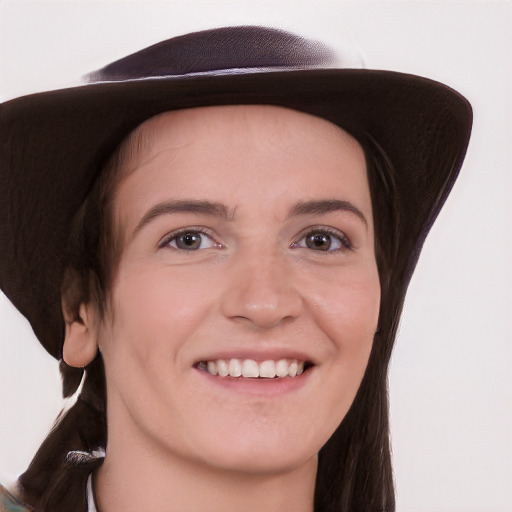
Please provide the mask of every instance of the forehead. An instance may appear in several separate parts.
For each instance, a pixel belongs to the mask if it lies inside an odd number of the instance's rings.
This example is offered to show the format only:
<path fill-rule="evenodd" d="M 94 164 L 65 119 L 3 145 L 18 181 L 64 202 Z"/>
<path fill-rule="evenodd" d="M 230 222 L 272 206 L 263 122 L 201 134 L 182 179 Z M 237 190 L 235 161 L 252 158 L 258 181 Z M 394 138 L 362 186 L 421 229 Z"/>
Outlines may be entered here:
<path fill-rule="evenodd" d="M 143 210 L 153 203 L 170 199 L 203 199 L 226 203 L 241 214 L 251 209 L 259 211 L 271 209 L 275 213 L 300 200 L 339 199 L 353 201 L 371 217 L 371 203 L 366 173 L 366 164 L 363 150 L 355 139 L 339 127 L 323 119 L 304 113 L 276 106 L 238 106 L 206 107 L 164 113 L 150 119 L 138 127 L 128 141 L 129 149 L 123 168 L 123 177 L 116 194 L 117 212 L 125 227 L 129 217 L 143 215 Z"/>
<path fill-rule="evenodd" d="M 124 142 L 125 150 L 124 167 L 127 174 L 140 167 L 162 150 L 173 150 L 177 152 L 190 145 L 215 146 L 217 151 L 224 147 L 233 150 L 235 146 L 249 145 L 254 143 L 263 144 L 268 148 L 279 147 L 279 152 L 284 152 L 299 141 L 307 141 L 312 149 L 320 150 L 324 147 L 337 148 L 341 146 L 350 147 L 352 152 L 362 154 L 362 150 L 357 142 L 352 136 L 337 125 L 316 116 L 278 106 L 256 105 L 230 105 L 228 106 L 204 107 L 167 112 L 154 116 L 137 127 Z"/>

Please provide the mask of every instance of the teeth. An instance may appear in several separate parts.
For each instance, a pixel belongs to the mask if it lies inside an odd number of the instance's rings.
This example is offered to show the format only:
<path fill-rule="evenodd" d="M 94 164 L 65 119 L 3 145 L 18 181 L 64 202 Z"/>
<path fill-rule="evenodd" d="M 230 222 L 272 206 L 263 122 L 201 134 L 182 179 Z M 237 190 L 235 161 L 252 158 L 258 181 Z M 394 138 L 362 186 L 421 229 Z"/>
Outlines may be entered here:
<path fill-rule="evenodd" d="M 288 374 L 288 361 L 284 359 L 282 359 L 277 362 L 276 367 L 276 373 L 277 377 L 281 377 L 279 378 L 286 377 Z"/>
<path fill-rule="evenodd" d="M 260 376 L 258 363 L 256 361 L 248 359 L 249 360 L 244 360 L 242 366 L 242 376 L 245 378 L 257 378 Z"/>
<path fill-rule="evenodd" d="M 231 359 L 228 366 L 229 370 L 229 375 L 233 377 L 240 377 L 242 373 L 242 366 L 240 360 L 236 359 Z"/>
<path fill-rule="evenodd" d="M 226 360 L 221 359 L 214 361 L 201 361 L 197 367 L 215 376 L 226 377 L 226 376 L 248 378 L 264 378 L 268 379 L 290 377 L 294 377 L 303 373 L 305 364 L 304 361 L 281 359 L 276 361 L 272 360 L 263 361 L 259 363 L 251 359 L 239 360 L 241 359 L 234 359 Z"/>
<path fill-rule="evenodd" d="M 208 361 L 207 366 L 207 370 L 209 373 L 213 375 L 217 375 L 218 371 L 217 370 L 217 366 L 215 362 L 213 361 Z"/>
<path fill-rule="evenodd" d="M 275 378 L 276 374 L 275 364 L 273 360 L 269 360 L 267 361 L 263 361 L 259 366 L 259 376 L 265 378 Z"/>
<path fill-rule="evenodd" d="M 218 376 L 225 377 L 229 374 L 228 368 L 228 364 L 223 360 L 218 360 L 216 363 Z"/>

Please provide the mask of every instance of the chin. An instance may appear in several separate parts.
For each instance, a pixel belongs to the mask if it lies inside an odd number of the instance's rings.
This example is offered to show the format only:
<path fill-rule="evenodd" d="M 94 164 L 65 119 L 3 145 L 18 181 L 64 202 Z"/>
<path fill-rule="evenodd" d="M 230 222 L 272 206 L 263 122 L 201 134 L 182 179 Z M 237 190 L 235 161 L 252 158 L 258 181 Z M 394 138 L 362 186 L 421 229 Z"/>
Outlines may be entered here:
<path fill-rule="evenodd" d="M 273 425 L 260 426 L 255 425 L 242 431 L 232 432 L 216 432 L 215 436 L 204 440 L 203 448 L 200 456 L 202 463 L 222 470 L 245 474 L 258 474 L 263 475 L 282 474 L 297 470 L 309 462 L 316 464 L 318 452 L 330 435 L 322 431 L 318 436 L 308 436 L 301 432 L 290 432 L 290 428 Z"/>
<path fill-rule="evenodd" d="M 269 448 L 264 451 L 263 450 L 240 453 L 236 452 L 227 457 L 221 457 L 214 466 L 219 469 L 240 474 L 253 475 L 273 475 L 290 473 L 299 469 L 312 460 L 316 464 L 318 453 L 315 451 L 314 453 L 298 451 L 294 453 L 285 453 L 281 450 L 273 450 Z"/>

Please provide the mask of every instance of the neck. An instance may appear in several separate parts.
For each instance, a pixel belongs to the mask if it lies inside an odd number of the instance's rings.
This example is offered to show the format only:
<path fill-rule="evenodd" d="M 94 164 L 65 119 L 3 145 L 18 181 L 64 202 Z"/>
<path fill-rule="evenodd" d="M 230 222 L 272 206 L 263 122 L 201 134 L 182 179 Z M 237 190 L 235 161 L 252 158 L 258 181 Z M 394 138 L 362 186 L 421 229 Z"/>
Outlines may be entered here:
<path fill-rule="evenodd" d="M 296 512 L 312 512 L 317 464 L 317 456 L 298 467 L 279 472 L 254 474 L 232 471 L 205 465 L 194 461 L 185 460 L 161 450 L 148 450 L 134 443 L 117 443 L 110 435 L 105 462 L 95 475 L 94 483 L 98 512 L 157 510 L 164 512 L 181 512 L 202 510 L 210 512 L 238 512 L 243 509 L 258 512 L 280 512 L 287 509 Z M 124 449 L 118 449 L 117 444 Z"/>

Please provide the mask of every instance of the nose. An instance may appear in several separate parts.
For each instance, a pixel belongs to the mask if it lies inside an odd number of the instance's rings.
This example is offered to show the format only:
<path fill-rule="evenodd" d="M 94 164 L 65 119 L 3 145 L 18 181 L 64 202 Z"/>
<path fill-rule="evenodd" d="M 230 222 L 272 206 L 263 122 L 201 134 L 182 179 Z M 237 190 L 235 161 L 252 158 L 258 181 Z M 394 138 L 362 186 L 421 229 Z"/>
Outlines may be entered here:
<path fill-rule="evenodd" d="M 303 309 L 303 300 L 297 289 L 292 268 L 277 255 L 267 255 L 260 254 L 249 256 L 240 256 L 237 262 L 232 262 L 227 283 L 222 299 L 222 309 L 225 316 L 236 321 L 244 322 L 256 328 L 265 329 L 271 328 L 298 317 Z"/>

